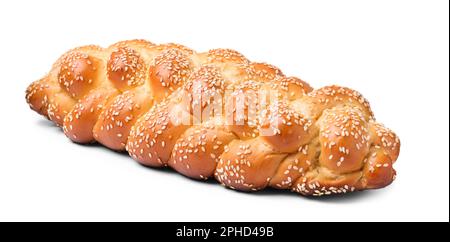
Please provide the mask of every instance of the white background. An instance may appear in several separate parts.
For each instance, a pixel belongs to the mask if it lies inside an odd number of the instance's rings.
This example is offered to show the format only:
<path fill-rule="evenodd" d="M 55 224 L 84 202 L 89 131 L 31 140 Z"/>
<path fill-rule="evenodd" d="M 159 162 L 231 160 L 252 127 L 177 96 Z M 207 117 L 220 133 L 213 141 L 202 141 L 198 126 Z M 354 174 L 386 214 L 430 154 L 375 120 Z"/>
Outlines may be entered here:
<path fill-rule="evenodd" d="M 291 221 L 402 220 L 406 221 L 427 220 L 449 221 L 449 22 L 448 1 L 260 1 L 97 1 L 1 1 L 0 16 L 1 117 L 0 192 L 0 220 L 31 220 L 35 221 L 68 220 L 209 221 Z M 200 51 L 219 47 L 239 50 L 252 60 L 266 61 L 280 67 L 286 74 L 301 77 L 316 88 L 326 85 L 337 84 L 357 89 L 370 100 L 377 118 L 400 135 L 402 146 L 401 153 L 397 164 L 398 178 L 392 185 L 384 189 L 353 194 L 348 196 L 313 199 L 286 192 L 264 192 L 249 194 L 231 191 L 212 183 L 195 182 L 172 172 L 143 168 L 127 156 L 113 152 L 99 146 L 82 146 L 71 143 L 58 129 L 29 109 L 25 102 L 24 92 L 28 84 L 45 74 L 54 60 L 67 49 L 84 44 L 98 44 L 106 46 L 116 41 L 135 38 L 145 38 L 157 43 L 178 42 Z"/>

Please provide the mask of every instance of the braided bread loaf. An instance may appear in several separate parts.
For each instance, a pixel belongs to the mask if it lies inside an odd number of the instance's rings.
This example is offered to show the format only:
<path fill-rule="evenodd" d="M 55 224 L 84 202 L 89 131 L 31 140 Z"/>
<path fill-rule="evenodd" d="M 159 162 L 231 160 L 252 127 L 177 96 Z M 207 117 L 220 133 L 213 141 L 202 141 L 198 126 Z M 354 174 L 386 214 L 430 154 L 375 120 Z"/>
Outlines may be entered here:
<path fill-rule="evenodd" d="M 238 52 L 227 49 L 216 49 L 203 53 L 198 53 L 186 47 L 175 44 L 158 45 L 142 40 L 132 40 L 117 43 L 105 49 L 97 46 L 84 46 L 69 51 L 56 61 L 48 75 L 30 85 L 26 92 L 26 99 L 32 109 L 46 117 L 62 128 L 67 137 L 78 143 L 98 142 L 113 150 L 126 151 L 137 161 L 147 166 L 156 167 L 169 166 L 186 176 L 196 179 L 207 179 L 213 176 L 226 187 L 246 191 L 256 191 L 269 186 L 279 189 L 289 189 L 304 195 L 313 195 L 317 196 L 384 187 L 394 181 L 396 173 L 392 166 L 399 154 L 400 143 L 396 135 L 375 120 L 368 102 L 358 92 L 344 87 L 330 86 L 314 90 L 306 83 L 296 77 L 287 77 L 277 68 L 268 64 L 251 62 Z"/>

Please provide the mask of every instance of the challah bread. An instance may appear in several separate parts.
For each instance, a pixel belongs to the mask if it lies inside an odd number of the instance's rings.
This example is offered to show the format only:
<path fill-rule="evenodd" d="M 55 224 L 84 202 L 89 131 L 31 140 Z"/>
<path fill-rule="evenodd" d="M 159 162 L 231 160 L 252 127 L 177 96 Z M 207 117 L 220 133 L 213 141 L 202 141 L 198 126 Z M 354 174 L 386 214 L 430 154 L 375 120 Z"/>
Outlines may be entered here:
<path fill-rule="evenodd" d="M 132 40 L 117 43 L 107 48 L 87 46 L 70 50 L 57 60 L 48 74 L 43 78 L 31 84 L 26 91 L 26 99 L 32 109 L 46 117 L 62 128 L 67 137 L 78 143 L 98 142 L 111 149 L 128 152 L 135 160 L 146 166 L 157 167 L 169 166 L 185 176 L 196 179 L 214 178 L 228 188 L 245 191 L 256 191 L 269 187 L 292 190 L 301 194 L 317 196 L 384 187 L 394 181 L 396 173 L 392 165 L 398 158 L 400 146 L 399 138 L 391 131 L 376 121 L 367 100 L 358 92 L 344 87 L 330 86 L 314 90 L 309 84 L 295 77 L 287 77 L 276 67 L 268 64 L 251 62 L 238 52 L 227 49 L 217 49 L 199 53 L 177 44 L 155 44 L 142 40 Z"/>

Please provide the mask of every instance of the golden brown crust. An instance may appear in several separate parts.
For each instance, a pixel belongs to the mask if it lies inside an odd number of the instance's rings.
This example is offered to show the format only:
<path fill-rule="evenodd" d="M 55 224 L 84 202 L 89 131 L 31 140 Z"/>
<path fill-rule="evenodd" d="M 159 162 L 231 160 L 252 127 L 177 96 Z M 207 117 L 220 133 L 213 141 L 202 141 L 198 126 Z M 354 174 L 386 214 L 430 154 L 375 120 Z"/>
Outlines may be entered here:
<path fill-rule="evenodd" d="M 61 63 L 60 70 L 58 74 L 58 80 L 61 87 L 68 93 L 74 97 L 77 98 L 83 97 L 87 92 L 95 87 L 95 83 L 98 69 L 96 68 L 98 60 L 94 57 L 90 56 L 87 54 L 79 52 L 71 52 L 64 57 Z"/>
<path fill-rule="evenodd" d="M 315 89 L 299 78 L 285 76 L 280 69 L 269 64 L 252 62 L 240 53 L 229 49 L 215 49 L 200 54 L 184 46 L 172 43 L 159 45 L 143 40 L 129 40 L 114 44 L 105 49 L 97 46 L 84 46 L 70 50 L 59 58 L 46 76 L 30 85 L 26 91 L 26 99 L 31 109 L 43 115 L 62 128 L 67 137 L 78 143 L 98 142 L 114 150 L 126 151 L 141 164 L 154 167 L 170 166 L 181 174 L 196 179 L 206 179 L 213 177 L 225 186 L 234 189 L 246 191 L 261 190 L 268 186 L 280 189 L 288 189 L 301 194 L 315 196 L 345 193 L 359 190 L 379 188 L 389 185 L 395 178 L 396 173 L 393 166 L 399 155 L 400 141 L 394 133 L 376 121 L 368 102 L 360 93 L 346 87 L 332 86 Z"/>
<path fill-rule="evenodd" d="M 152 100 L 150 95 L 144 89 L 139 89 L 134 91 L 127 91 L 115 97 L 100 115 L 96 124 L 94 127 L 93 131 L 95 139 L 104 145 L 114 150 L 124 150 L 126 145 L 131 128 L 140 116 L 146 112 L 152 106 Z"/>
<path fill-rule="evenodd" d="M 127 144 L 127 150 L 132 157 L 143 165 L 157 167 L 166 166 L 170 157 L 177 140 L 184 132 L 189 127 L 182 124 L 180 119 L 178 119 L 179 112 L 185 113 L 176 102 L 169 102 L 169 100 L 156 105 L 148 112 L 140 118 L 136 125 L 132 127 Z"/>
<path fill-rule="evenodd" d="M 275 152 L 270 145 L 260 138 L 256 138 L 256 139 L 244 141 L 240 140 L 236 140 L 230 143 L 224 151 L 217 165 L 215 178 L 224 185 L 230 188 L 245 191 L 255 191 L 263 189 L 269 184 L 270 180 L 275 173 L 280 163 L 287 155 Z"/>
<path fill-rule="evenodd" d="M 337 106 L 341 105 L 356 106 L 360 108 L 366 116 L 366 118 L 374 118 L 373 113 L 371 109 L 368 101 L 358 92 L 349 88 L 337 86 L 329 86 L 314 90 L 312 92 L 308 93 L 307 97 L 304 101 L 311 103 L 312 108 L 311 116 L 316 118 L 321 115 L 324 110 Z"/>
<path fill-rule="evenodd" d="M 164 51 L 155 57 L 154 62 L 149 68 L 149 80 L 153 95 L 156 100 L 162 100 L 169 95 L 183 84 L 189 76 L 193 67 L 193 63 L 191 61 L 190 56 L 187 55 L 185 51 L 182 51 L 176 48 L 168 49 Z"/>
<path fill-rule="evenodd" d="M 110 99 L 118 94 L 118 92 L 112 89 L 108 90 L 102 89 L 94 90 L 78 102 L 69 113 L 65 116 L 64 121 L 63 130 L 67 137 L 73 141 L 79 143 L 87 143 L 94 142 L 95 140 L 93 131 L 94 127 L 98 120 L 100 115 Z"/>
<path fill-rule="evenodd" d="M 373 145 L 377 146 L 382 147 L 384 151 L 385 151 L 392 161 L 396 161 L 399 155 L 400 149 L 400 141 L 396 134 L 392 131 L 385 127 L 380 123 L 375 122 L 371 122 L 371 127 L 372 139 Z"/>
<path fill-rule="evenodd" d="M 46 79 L 48 77 L 46 77 L 36 81 L 29 85 L 26 91 L 26 100 L 32 110 L 44 116 L 48 117 L 47 111 L 48 107 L 48 101 L 47 94 L 48 90 L 50 87 Z"/>
<path fill-rule="evenodd" d="M 249 63 L 249 60 L 246 58 L 240 53 L 234 50 L 230 49 L 213 49 L 209 51 L 208 50 L 207 56 L 208 60 L 206 61 L 209 63 L 217 63 L 226 64 L 233 63 L 238 64 Z"/>
<path fill-rule="evenodd" d="M 214 127 L 214 123 L 209 123 L 207 122 L 199 126 L 194 126 L 184 132 L 180 138 L 177 141 L 172 151 L 171 157 L 169 161 L 170 166 L 180 173 L 186 176 L 197 179 L 206 179 L 213 176 L 214 174 L 219 157 L 224 152 L 224 147 L 236 137 L 231 133 L 221 127 Z"/>
<path fill-rule="evenodd" d="M 275 80 L 275 79 L 284 77 L 284 75 L 280 69 L 279 68 L 269 64 L 265 63 L 251 63 L 250 67 L 254 69 L 253 70 L 254 74 L 259 81 L 265 82 L 269 82 Z"/>
<path fill-rule="evenodd" d="M 322 166 L 340 173 L 348 173 L 361 169 L 365 155 L 368 153 L 369 147 L 369 136 L 367 128 L 367 122 L 359 109 L 355 108 L 336 107 L 331 109 L 326 110 L 318 122 L 320 129 L 320 134 L 319 138 L 321 145 L 321 153 L 319 161 Z"/>
<path fill-rule="evenodd" d="M 107 74 L 108 78 L 115 86 L 118 90 L 124 91 L 134 87 L 139 86 L 143 84 L 145 80 L 146 70 L 145 62 L 144 61 L 137 51 L 127 47 L 120 47 L 112 52 L 107 64 Z"/>
<path fill-rule="evenodd" d="M 290 101 L 294 101 L 311 92 L 313 89 L 309 84 L 296 77 L 282 77 L 274 80 L 271 84 L 271 88 L 274 89 L 280 90 L 283 97 L 288 99 Z"/>
<path fill-rule="evenodd" d="M 315 134 L 315 130 L 312 126 L 312 121 L 304 117 L 290 108 L 284 102 L 278 102 L 280 103 L 273 104 L 269 107 L 269 111 L 267 117 L 263 117 L 262 123 L 259 129 L 266 129 L 270 132 L 265 136 L 261 131 L 261 138 L 267 142 L 279 152 L 282 153 L 295 153 L 303 145 L 310 142 Z"/>
<path fill-rule="evenodd" d="M 304 176 L 309 171 L 314 168 L 312 163 L 315 159 L 317 151 L 316 147 L 312 145 L 308 144 L 309 145 L 304 145 L 299 148 L 297 153 L 291 154 L 284 159 L 279 166 L 276 172 L 270 181 L 270 186 L 279 189 L 289 189 L 294 186 L 295 182 L 300 178 Z"/>

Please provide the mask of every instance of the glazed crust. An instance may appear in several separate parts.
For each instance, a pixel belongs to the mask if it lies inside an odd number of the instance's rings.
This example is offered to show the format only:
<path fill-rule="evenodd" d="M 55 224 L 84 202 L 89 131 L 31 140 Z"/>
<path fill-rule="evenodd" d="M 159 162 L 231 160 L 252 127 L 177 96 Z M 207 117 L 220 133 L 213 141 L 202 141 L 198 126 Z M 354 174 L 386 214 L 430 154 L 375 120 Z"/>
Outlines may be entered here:
<path fill-rule="evenodd" d="M 299 78 L 285 76 L 279 68 L 269 64 L 252 62 L 236 51 L 228 49 L 215 49 L 200 54 L 184 46 L 175 44 L 156 44 L 143 40 L 131 40 L 117 43 L 105 48 L 94 46 L 85 46 L 70 50 L 56 61 L 47 75 L 29 86 L 26 92 L 26 99 L 32 109 L 61 127 L 68 138 L 77 143 L 87 143 L 98 142 L 113 150 L 126 151 L 136 160 L 146 166 L 158 167 L 169 166 L 185 176 L 196 179 L 214 178 L 228 188 L 245 191 L 256 191 L 269 187 L 292 190 L 301 194 L 318 196 L 385 187 L 395 179 L 396 173 L 393 166 L 399 155 L 400 141 L 394 133 L 376 121 L 367 100 L 358 92 L 345 87 L 331 86 L 315 89 Z M 263 93 L 269 102 L 260 108 L 261 112 L 251 113 L 252 107 L 259 102 L 252 94 Z M 209 118 L 197 115 L 195 110 L 205 110 L 211 113 L 216 106 L 223 111 L 231 107 L 231 114 L 224 112 Z M 238 102 L 243 103 L 242 110 L 232 108 Z M 275 98 L 270 99 L 269 92 L 277 92 Z"/>

